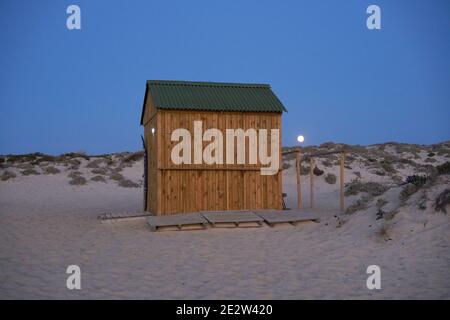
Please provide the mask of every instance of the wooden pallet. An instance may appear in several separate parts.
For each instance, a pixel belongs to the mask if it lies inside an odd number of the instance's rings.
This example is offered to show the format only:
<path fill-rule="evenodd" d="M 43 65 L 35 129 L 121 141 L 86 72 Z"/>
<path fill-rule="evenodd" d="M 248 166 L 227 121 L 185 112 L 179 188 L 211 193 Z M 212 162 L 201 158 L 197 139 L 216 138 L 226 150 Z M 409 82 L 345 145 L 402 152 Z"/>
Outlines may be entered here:
<path fill-rule="evenodd" d="M 263 219 L 257 215 L 250 211 L 210 211 L 208 212 L 201 212 L 202 216 L 214 227 L 224 228 L 247 227 L 261 227 L 263 224 Z"/>
<path fill-rule="evenodd" d="M 284 211 L 276 210 L 253 210 L 253 212 L 263 219 L 269 226 L 273 226 L 277 224 L 284 224 L 288 223 L 291 224 L 296 225 L 297 223 L 310 221 L 319 222 L 320 220 L 317 215 L 305 213 L 297 210 L 288 210 Z"/>
<path fill-rule="evenodd" d="M 200 213 L 189 213 L 185 214 L 180 214 L 160 216 L 152 216 L 147 218 L 147 222 L 150 227 L 151 231 L 160 231 L 183 230 L 199 230 L 206 229 L 208 222 Z"/>
<path fill-rule="evenodd" d="M 150 216 L 152 216 L 152 214 L 147 212 L 141 213 L 130 213 L 124 212 L 126 213 L 104 213 L 98 216 L 98 218 L 102 223 L 109 222 L 128 221 L 144 219 Z"/>

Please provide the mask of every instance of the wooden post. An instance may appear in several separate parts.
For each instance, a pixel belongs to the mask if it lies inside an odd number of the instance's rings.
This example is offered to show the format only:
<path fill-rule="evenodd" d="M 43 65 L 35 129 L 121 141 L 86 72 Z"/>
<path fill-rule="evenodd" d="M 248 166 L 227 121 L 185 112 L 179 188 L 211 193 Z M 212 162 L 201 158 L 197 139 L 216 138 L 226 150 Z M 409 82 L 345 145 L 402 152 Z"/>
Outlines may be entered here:
<path fill-rule="evenodd" d="M 296 165 L 297 185 L 297 192 L 298 208 L 301 209 L 302 209 L 302 201 L 301 182 L 301 152 L 299 148 L 296 155 Z"/>
<path fill-rule="evenodd" d="M 311 156 L 310 159 L 310 207 L 313 208 L 314 206 L 314 176 L 313 172 L 314 166 L 314 160 Z"/>
<path fill-rule="evenodd" d="M 344 200 L 344 166 L 345 156 L 345 152 L 342 152 L 340 159 L 340 207 L 341 211 L 344 211 L 345 207 Z"/>

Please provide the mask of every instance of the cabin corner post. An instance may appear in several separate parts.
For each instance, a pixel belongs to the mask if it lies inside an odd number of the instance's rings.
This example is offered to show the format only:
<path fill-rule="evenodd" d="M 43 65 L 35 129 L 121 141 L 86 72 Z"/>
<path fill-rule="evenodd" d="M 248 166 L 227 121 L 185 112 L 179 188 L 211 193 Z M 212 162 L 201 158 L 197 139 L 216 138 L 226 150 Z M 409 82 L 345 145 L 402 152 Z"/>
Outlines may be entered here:
<path fill-rule="evenodd" d="M 283 177 L 283 173 L 282 169 L 283 167 L 282 146 L 282 127 L 281 114 L 280 114 L 277 119 L 277 126 L 279 129 L 279 142 L 278 140 L 279 146 L 279 165 L 281 165 L 281 169 L 280 167 L 277 174 L 278 184 L 278 197 L 279 195 L 278 202 L 278 209 L 282 210 L 283 208 L 284 210 L 283 203 L 283 182 L 282 184 Z"/>

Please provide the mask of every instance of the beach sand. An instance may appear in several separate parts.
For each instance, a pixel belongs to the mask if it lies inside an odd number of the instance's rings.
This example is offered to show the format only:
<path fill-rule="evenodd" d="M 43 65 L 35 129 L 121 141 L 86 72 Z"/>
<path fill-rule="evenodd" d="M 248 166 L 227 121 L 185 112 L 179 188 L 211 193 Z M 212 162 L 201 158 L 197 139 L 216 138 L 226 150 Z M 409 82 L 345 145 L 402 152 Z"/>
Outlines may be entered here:
<path fill-rule="evenodd" d="M 23 176 L 17 165 L 4 165 L 0 174 L 6 170 L 15 173 L 17 177 L 0 182 L 0 299 L 269 299 L 450 299 L 450 215 L 435 211 L 432 204 L 437 194 L 450 187 L 449 175 L 441 175 L 435 183 L 424 191 L 420 190 L 405 201 L 398 200 L 403 186 L 392 185 L 394 174 L 375 175 L 368 160 L 356 152 L 346 171 L 346 183 L 356 178 L 355 171 L 361 175 L 361 181 L 375 181 L 390 187 L 382 195 L 373 197 L 365 209 L 350 213 L 339 213 L 338 184 L 326 183 L 323 176 L 328 173 L 338 174 L 338 166 L 326 167 L 319 164 L 326 174 L 316 178 L 316 210 L 308 209 L 309 177 L 302 175 L 305 212 L 314 212 L 321 216 L 321 222 L 258 228 L 211 229 L 191 231 L 151 232 L 145 221 L 99 223 L 97 216 L 105 212 L 142 212 L 142 188 L 123 188 L 115 180 L 107 178 L 105 183 L 88 180 L 96 175 L 86 166 L 89 160 L 81 159 L 77 171 L 89 181 L 84 185 L 70 185 L 68 175 L 71 171 L 66 164 L 53 164 L 60 173 Z M 287 203 L 291 208 L 296 205 L 295 172 L 292 159 L 285 159 L 292 166 L 284 171 L 284 191 L 288 194 Z M 68 290 L 66 286 L 66 267 L 73 264 L 81 267 L 81 290 Z M 378 265 L 381 269 L 381 290 L 369 290 L 366 286 L 368 265 Z M 123 176 L 138 184 L 142 182 L 142 159 L 121 170 Z M 416 152 L 396 153 L 401 158 L 418 155 L 413 161 L 424 165 L 430 146 Z M 377 219 L 376 200 L 386 199 L 385 212 L 394 212 L 393 217 Z M 402 177 L 422 169 L 406 165 L 395 174 Z M 436 165 L 449 160 L 448 153 L 436 157 Z M 346 197 L 347 207 L 359 198 L 359 194 Z M 427 195 L 426 208 L 422 210 L 416 206 Z M 41 173 L 43 166 L 36 165 L 35 169 Z"/>

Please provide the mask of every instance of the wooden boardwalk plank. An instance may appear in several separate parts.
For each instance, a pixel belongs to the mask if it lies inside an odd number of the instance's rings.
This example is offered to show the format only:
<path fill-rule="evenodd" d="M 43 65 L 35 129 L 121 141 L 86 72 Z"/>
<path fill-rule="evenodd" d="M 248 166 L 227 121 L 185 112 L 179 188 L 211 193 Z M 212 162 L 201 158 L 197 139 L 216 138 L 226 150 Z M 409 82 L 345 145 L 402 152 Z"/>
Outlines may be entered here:
<path fill-rule="evenodd" d="M 262 226 L 263 220 L 262 218 L 250 211 L 217 211 L 201 212 L 202 216 L 210 223 L 215 227 L 258 227 Z"/>
<path fill-rule="evenodd" d="M 138 219 L 144 219 L 150 216 L 152 216 L 152 214 L 147 212 L 143 213 L 137 212 L 123 212 L 121 213 L 104 213 L 98 216 L 98 218 L 102 223 L 105 222 L 126 221 Z"/>
<path fill-rule="evenodd" d="M 264 221 L 270 225 L 273 225 L 279 223 L 293 223 L 309 221 L 319 222 L 320 220 L 318 216 L 313 214 L 309 213 L 302 212 L 298 210 L 287 210 L 283 211 L 279 210 L 253 210 L 254 213 L 261 217 Z"/>
<path fill-rule="evenodd" d="M 205 229 L 208 222 L 200 213 L 190 213 L 186 214 L 180 214 L 161 216 L 151 216 L 147 218 L 147 222 L 153 232 L 162 228 L 169 229 L 166 227 L 174 227 L 180 230 L 192 229 L 198 227 L 198 229 Z"/>

